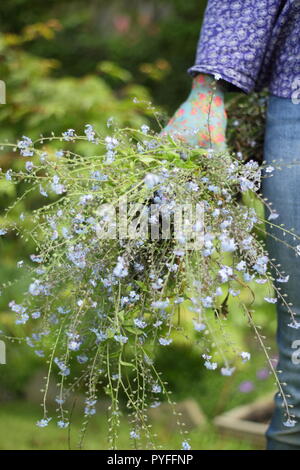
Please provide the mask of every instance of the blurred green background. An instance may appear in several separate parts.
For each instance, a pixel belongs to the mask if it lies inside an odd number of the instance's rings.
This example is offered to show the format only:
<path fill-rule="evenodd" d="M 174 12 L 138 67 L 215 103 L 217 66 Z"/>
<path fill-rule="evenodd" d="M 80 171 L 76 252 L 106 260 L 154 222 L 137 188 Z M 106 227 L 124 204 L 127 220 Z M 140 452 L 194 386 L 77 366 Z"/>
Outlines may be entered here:
<path fill-rule="evenodd" d="M 59 133 L 69 128 L 82 129 L 86 123 L 93 124 L 100 132 L 105 130 L 107 119 L 112 116 L 121 125 L 139 126 L 146 122 L 158 129 L 149 107 L 149 101 L 160 111 L 162 125 L 188 94 L 192 82 L 186 71 L 193 63 L 202 19 L 206 2 L 199 0 L 132 0 L 128 2 L 117 0 L 88 0 L 84 2 L 75 0 L 11 0 L 1 3 L 0 12 L 0 79 L 6 82 L 8 104 L 0 105 L 0 141 L 14 141 L 24 134 L 34 138 L 42 134 Z M 224 377 L 203 369 L 199 356 L 190 345 L 179 340 L 161 356 L 157 356 L 157 363 L 173 391 L 175 400 L 194 399 L 208 418 L 208 424 L 192 432 L 193 449 L 250 449 L 256 446 L 250 441 L 221 436 L 211 423 L 215 416 L 238 405 L 251 402 L 257 397 L 274 390 L 273 380 L 268 376 L 264 357 L 237 304 L 230 305 L 229 326 L 235 341 L 254 356 L 251 363 L 243 366 L 233 377 Z M 45 449 L 68 448 L 67 432 L 56 429 L 54 424 L 45 430 L 37 429 L 34 423 L 39 417 L 39 398 L 31 397 L 32 384 L 43 368 L 43 363 L 22 343 L 7 343 L 7 365 L 0 365 L 0 449 Z M 11 235 L 5 238 L 0 237 L 0 257 L 1 261 L 0 282 L 9 284 L 10 280 L 19 277 L 19 281 L 3 291 L 0 300 L 0 328 L 16 339 L 21 333 L 7 307 L 11 299 L 20 300 L 24 282 L 16 266 L 16 262 L 30 253 L 32 248 L 21 239 Z M 273 307 L 263 302 L 263 291 L 256 288 L 257 294 L 255 304 L 257 322 L 265 328 L 265 333 L 272 338 L 275 330 L 275 317 Z M 105 448 L 105 414 L 100 415 L 92 423 L 87 439 L 87 448 Z M 8 180 L 0 183 L 0 223 L 4 224 L 3 209 L 14 202 L 17 195 L 15 187 Z M 16 223 L 20 216 L 40 204 L 38 195 L 11 211 L 11 216 Z M 177 443 L 171 431 L 158 423 L 157 432 L 167 448 L 172 449 Z M 0 152 L 0 166 L 4 171 L 16 164 L 13 152 Z M 121 446 L 128 449 L 127 425 L 123 422 Z M 255 117 L 257 135 L 261 136 L 261 122 Z M 252 116 L 257 111 L 256 104 L 252 104 Z M 245 117 L 249 113 L 250 105 L 244 108 Z M 241 129 L 234 129 L 237 137 Z M 246 134 L 244 141 L 251 139 Z"/>

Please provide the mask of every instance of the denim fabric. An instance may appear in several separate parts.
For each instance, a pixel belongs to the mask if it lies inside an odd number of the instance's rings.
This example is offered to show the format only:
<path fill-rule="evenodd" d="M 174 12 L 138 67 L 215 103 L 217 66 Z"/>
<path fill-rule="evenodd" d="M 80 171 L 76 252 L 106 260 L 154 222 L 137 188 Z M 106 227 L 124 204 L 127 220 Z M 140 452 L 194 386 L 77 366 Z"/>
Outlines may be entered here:
<path fill-rule="evenodd" d="M 282 170 L 276 170 L 271 178 L 263 179 L 263 194 L 273 203 L 273 207 L 280 215 L 277 219 L 270 221 L 277 225 L 284 224 L 288 228 L 295 227 L 295 233 L 300 234 L 300 104 L 293 104 L 291 100 L 270 95 L 269 99 L 265 137 L 265 147 L 264 151 L 265 159 L 269 164 L 283 160 L 285 165 L 294 161 L 299 163 L 291 168 L 282 165 Z M 275 400 L 275 410 L 269 427 L 267 431 L 267 450 L 300 450 L 300 352 L 300 330 L 287 326 L 291 321 L 290 315 L 285 307 L 279 301 L 277 305 L 277 341 L 279 353 L 279 361 L 277 369 L 283 371 L 279 376 L 281 381 L 287 384 L 284 388 L 285 392 L 292 397 L 288 401 L 294 406 L 293 413 L 296 417 L 297 423 L 294 427 L 287 427 L 283 426 L 284 416 L 281 399 L 276 393 Z M 281 264 L 280 270 L 290 275 L 288 283 L 275 283 L 281 290 L 282 294 L 287 293 L 288 301 L 294 303 L 292 308 L 296 315 L 296 319 L 300 324 L 300 257 L 282 243 L 275 241 L 269 234 L 267 242 L 270 258 L 276 258 L 277 262 Z M 300 241 L 294 241 L 292 236 L 282 234 L 279 229 L 269 228 L 268 231 L 282 240 L 295 246 L 300 245 Z"/>

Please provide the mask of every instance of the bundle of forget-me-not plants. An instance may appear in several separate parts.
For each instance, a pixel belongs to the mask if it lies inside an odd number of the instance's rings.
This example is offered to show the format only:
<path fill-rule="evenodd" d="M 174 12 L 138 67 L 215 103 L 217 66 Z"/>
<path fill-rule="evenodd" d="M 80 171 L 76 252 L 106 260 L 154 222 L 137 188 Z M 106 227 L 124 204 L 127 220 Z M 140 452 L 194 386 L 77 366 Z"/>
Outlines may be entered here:
<path fill-rule="evenodd" d="M 259 232 L 264 232 L 266 223 L 272 224 L 278 215 L 271 209 L 264 222 L 251 206 L 243 204 L 241 194 L 259 195 L 262 168 L 254 161 L 244 163 L 238 156 L 207 149 L 193 148 L 169 136 L 162 137 L 150 131 L 146 125 L 139 129 L 119 129 L 109 122 L 109 135 L 100 135 L 88 124 L 80 136 L 71 128 L 59 136 L 42 137 L 34 142 L 25 136 L 15 144 L 3 144 L 3 152 L 12 147 L 19 156 L 16 169 L 10 169 L 0 176 L 22 187 L 22 194 L 7 210 L 7 215 L 21 201 L 33 193 L 41 194 L 45 202 L 26 215 L 15 225 L 2 225 L 1 236 L 13 230 L 36 247 L 29 260 L 19 260 L 18 267 L 28 270 L 28 288 L 21 303 L 11 299 L 9 304 L 18 324 L 35 323 L 34 332 L 25 339 L 30 347 L 48 363 L 48 374 L 44 386 L 43 415 L 37 424 L 44 428 L 52 418 L 61 429 L 70 426 L 70 411 L 64 403 L 80 387 L 85 389 L 84 426 L 96 411 L 100 392 L 104 390 L 109 399 L 109 446 L 116 449 L 122 408 L 119 397 L 125 397 L 130 420 L 130 436 L 137 447 L 159 448 L 146 412 L 149 407 L 159 407 L 163 400 L 176 410 L 168 385 L 155 365 L 155 356 L 159 348 L 168 348 L 177 334 L 190 335 L 185 323 L 187 317 L 193 329 L 191 340 L 199 352 L 199 365 L 226 376 L 232 375 L 240 363 L 250 360 L 250 352 L 238 349 L 226 327 L 229 297 L 240 299 L 240 313 L 251 326 L 266 355 L 281 394 L 286 414 L 286 425 L 294 425 L 293 416 L 252 310 L 253 282 L 270 286 L 266 302 L 283 301 L 291 314 L 291 326 L 298 327 L 287 300 L 273 289 L 274 269 L 278 282 L 287 282 L 288 278 L 269 258 Z M 52 373 L 59 376 L 56 399 L 57 416 L 48 413 L 47 394 Z M 179 415 L 178 424 L 184 450 L 191 447 Z M 247 303 L 239 293 L 247 288 L 252 300 Z M 268 166 L 263 169 L 267 178 L 275 168 Z"/>

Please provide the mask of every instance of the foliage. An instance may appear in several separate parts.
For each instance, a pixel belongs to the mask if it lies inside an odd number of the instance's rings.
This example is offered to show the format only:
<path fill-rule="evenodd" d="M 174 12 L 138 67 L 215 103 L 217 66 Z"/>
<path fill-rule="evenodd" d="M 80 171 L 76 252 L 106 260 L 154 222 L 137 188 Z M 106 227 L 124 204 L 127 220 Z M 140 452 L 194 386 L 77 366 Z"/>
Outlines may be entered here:
<path fill-rule="evenodd" d="M 265 91 L 260 93 L 252 93 L 248 96 L 240 93 L 229 98 L 227 102 L 228 124 L 228 129 L 227 136 L 229 148 L 234 151 L 246 162 L 253 160 L 262 163 L 263 159 L 263 149 L 265 122 L 267 95 Z"/>
<path fill-rule="evenodd" d="M 181 0 L 151 0 L 146 2 L 139 0 L 124 2 L 119 0 L 90 2 L 83 3 L 78 0 L 51 0 L 46 3 L 35 0 L 12 0 L 1 7 L 1 17 L 2 31 L 11 35 L 13 40 L 15 34 L 26 34 L 28 40 L 24 45 L 27 51 L 35 55 L 60 62 L 60 67 L 55 69 L 56 76 L 83 76 L 96 73 L 98 62 L 109 61 L 129 71 L 134 78 L 134 82 L 146 86 L 156 102 L 166 107 L 169 113 L 176 108 L 190 87 L 190 78 L 185 71 L 193 64 L 201 23 L 206 1 L 192 0 L 188 2 Z M 121 86 L 114 79 L 110 82 L 117 90 Z"/>
<path fill-rule="evenodd" d="M 39 408 L 23 402 L 13 402 L 0 406 L 0 417 L 1 421 L 0 438 L 0 450 L 7 450 L 17 449 L 24 450 L 59 450 L 76 449 L 77 445 L 77 435 L 80 430 L 80 417 L 75 414 L 73 427 L 69 437 L 69 429 L 64 429 L 58 430 L 54 423 L 50 423 L 48 427 L 42 430 L 34 427 L 32 423 L 39 418 L 40 412 Z M 205 426 L 200 433 L 198 428 L 191 432 L 191 442 L 194 449 L 203 450 L 215 449 L 226 450 L 241 450 L 254 449 L 250 443 L 240 439 L 222 438 L 218 434 L 211 426 Z M 97 450 L 105 448 L 107 441 L 107 420 L 105 415 L 96 415 L 91 421 L 87 434 L 85 445 L 85 450 Z M 154 425 L 155 431 L 161 440 L 166 441 L 166 448 L 172 450 L 177 448 L 180 444 L 178 436 L 170 429 L 166 429 L 166 427 Z M 122 422 L 120 432 L 120 450 L 134 449 L 134 442 L 128 438 L 130 428 L 126 419 L 122 417 Z"/>
<path fill-rule="evenodd" d="M 0 40 L 0 53 L 3 57 L 0 67 L 1 78 L 5 81 L 8 93 L 7 104 L 0 108 L 1 136 L 2 140 L 14 138 L 18 135 L 29 132 L 36 138 L 51 128 L 58 133 L 74 124 L 74 118 L 81 127 L 88 121 L 103 130 L 109 117 L 113 115 L 115 120 L 121 125 L 140 126 L 145 120 L 145 115 L 150 113 L 142 100 L 149 100 L 149 95 L 144 87 L 132 84 L 126 84 L 120 92 L 121 99 L 117 97 L 105 81 L 95 75 L 90 75 L 79 78 L 68 76 L 57 78 L 52 76 L 53 70 L 58 66 L 57 61 L 50 59 L 42 59 L 25 52 L 22 47 L 26 41 L 26 37 L 18 37 L 17 45 L 9 36 L 1 35 Z M 132 102 L 135 97 L 137 102 Z"/>

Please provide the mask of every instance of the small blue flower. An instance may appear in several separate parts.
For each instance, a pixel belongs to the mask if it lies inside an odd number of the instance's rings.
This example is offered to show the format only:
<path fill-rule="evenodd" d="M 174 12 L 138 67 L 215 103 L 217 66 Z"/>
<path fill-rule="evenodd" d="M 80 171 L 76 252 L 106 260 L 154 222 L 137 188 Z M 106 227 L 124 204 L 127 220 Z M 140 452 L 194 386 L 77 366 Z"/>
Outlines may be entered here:
<path fill-rule="evenodd" d="M 75 139 L 76 135 L 75 130 L 73 129 L 68 129 L 67 131 L 62 133 L 63 139 L 63 140 L 68 141 L 73 141 Z"/>
<path fill-rule="evenodd" d="M 191 446 L 190 445 L 187 441 L 183 441 L 182 444 L 182 450 L 191 450 Z"/>
<path fill-rule="evenodd" d="M 36 425 L 39 427 L 44 428 L 42 427 L 47 427 L 49 423 L 51 420 L 51 418 L 45 418 L 43 419 L 42 419 L 36 422 Z"/>
<path fill-rule="evenodd" d="M 155 393 L 161 393 L 162 390 L 160 385 L 156 384 L 155 383 L 152 387 L 152 392 Z"/>
<path fill-rule="evenodd" d="M 30 148 L 33 146 L 33 142 L 32 141 L 29 137 L 23 136 L 23 140 L 18 141 L 17 146 L 20 150 L 21 155 L 25 157 L 32 156 L 34 155 L 34 151 Z"/>
<path fill-rule="evenodd" d="M 39 188 L 41 196 L 42 194 L 44 197 L 48 197 L 48 194 L 42 186 L 40 184 Z"/>
<path fill-rule="evenodd" d="M 173 340 L 170 338 L 159 338 L 159 343 L 164 346 L 166 346 L 172 343 Z"/>
<path fill-rule="evenodd" d="M 81 364 L 83 364 L 88 361 L 88 357 L 85 355 L 78 355 L 77 357 L 77 361 Z"/>
<path fill-rule="evenodd" d="M 87 138 L 87 140 L 91 142 L 95 142 L 95 132 L 92 125 L 86 123 L 84 133 L 86 134 Z"/>
<path fill-rule="evenodd" d="M 10 169 L 6 171 L 6 179 L 7 181 L 11 181 L 12 179 L 12 169 Z"/>
<path fill-rule="evenodd" d="M 62 428 L 67 428 L 69 426 L 69 422 L 67 421 L 61 420 L 57 422 L 57 425 L 58 427 L 64 429 Z"/>
<path fill-rule="evenodd" d="M 127 343 L 128 339 L 128 337 L 126 336 L 124 336 L 120 334 L 121 335 L 114 335 L 115 340 L 121 343 L 122 344 L 123 344 Z"/>

